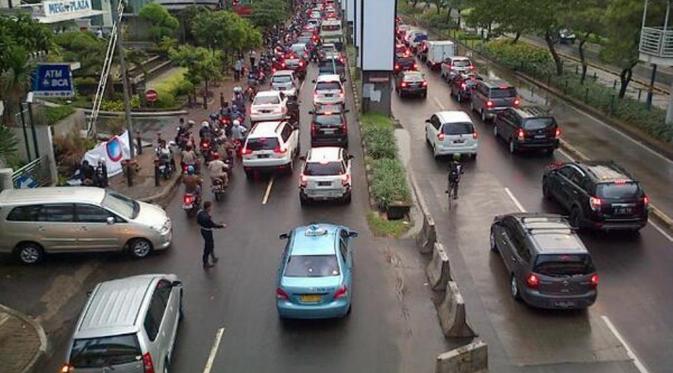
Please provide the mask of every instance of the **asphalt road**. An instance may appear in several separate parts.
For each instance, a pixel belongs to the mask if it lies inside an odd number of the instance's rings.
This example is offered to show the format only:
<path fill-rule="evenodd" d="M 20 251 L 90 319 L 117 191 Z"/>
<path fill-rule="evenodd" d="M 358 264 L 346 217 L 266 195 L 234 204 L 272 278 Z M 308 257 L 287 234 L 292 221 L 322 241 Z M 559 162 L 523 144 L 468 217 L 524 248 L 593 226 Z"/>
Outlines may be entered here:
<path fill-rule="evenodd" d="M 393 99 L 393 112 L 408 133 L 408 145 L 402 148 L 409 159 L 408 166 L 414 174 L 438 227 L 438 235 L 448 249 L 454 274 L 466 300 L 470 320 L 489 345 L 490 363 L 503 371 L 613 372 L 637 370 L 628 360 L 633 356 L 650 372 L 669 372 L 673 359 L 668 352 L 673 348 L 673 317 L 670 310 L 673 305 L 669 283 L 673 283 L 673 242 L 649 224 L 637 235 L 582 233 L 581 237 L 591 252 L 601 278 L 597 303 L 586 312 L 560 312 L 538 311 L 512 300 L 509 294 L 509 278 L 498 255 L 488 253 L 488 232 L 493 215 L 521 210 L 559 213 L 558 205 L 542 200 L 541 182 L 544 166 L 555 160 L 567 160 L 558 150 L 553 157 L 532 154 L 510 155 L 504 143 L 494 140 L 491 124 L 482 124 L 476 115 L 470 113 L 480 135 L 479 155 L 476 161 L 465 161 L 466 173 L 461 182 L 460 198 L 449 212 L 445 191 L 448 159 L 435 161 L 424 139 L 424 122 L 432 113 L 443 110 L 463 110 L 469 113 L 469 106 L 457 104 L 449 95 L 448 85 L 423 67 L 429 82 L 428 99 Z M 557 111 L 552 101 L 552 108 L 563 131 L 567 121 L 571 121 L 576 133 L 583 134 L 582 141 L 603 151 L 607 150 L 605 131 L 580 131 L 594 123 L 574 111 L 571 116 L 565 108 Z M 498 72 L 489 67 L 490 73 Z"/>
<path fill-rule="evenodd" d="M 51 344 L 50 356 L 38 372 L 56 372 L 63 362 L 64 351 L 74 323 L 86 299 L 86 292 L 99 281 L 136 274 L 169 272 L 178 274 L 185 284 L 185 318 L 180 327 L 173 365 L 174 372 L 202 372 L 211 353 L 213 357 L 212 372 L 306 372 L 318 370 L 332 372 L 429 372 L 434 370 L 434 358 L 451 347 L 445 340 L 438 325 L 430 291 L 425 284 L 424 261 L 416 251 L 412 240 L 397 241 L 373 237 L 367 227 L 368 197 L 366 192 L 362 152 L 354 113 L 349 113 L 350 151 L 354 156 L 354 191 L 351 205 L 319 205 L 301 208 L 298 197 L 298 170 L 291 176 L 282 176 L 249 182 L 238 164 L 226 198 L 214 206 L 214 218 L 228 224 L 227 228 L 216 232 L 216 253 L 222 259 L 214 268 L 204 272 L 200 262 L 202 242 L 195 220 L 187 218 L 181 207 L 182 192 L 178 192 L 166 208 L 174 223 L 174 246 L 165 252 L 137 262 L 119 254 L 73 255 L 51 257 L 39 267 L 16 266 L 9 258 L 0 258 L 0 302 L 36 316 L 45 325 Z M 355 243 L 353 312 L 346 320 L 280 323 L 275 308 L 275 276 L 283 245 L 277 236 L 295 226 L 317 221 L 343 224 L 361 232 Z M 312 80 L 317 71 L 312 67 L 302 91 L 301 138 L 304 152 L 309 149 L 308 112 L 312 98 Z M 216 334 L 223 329 L 221 343 L 213 349 Z M 348 108 L 353 107 L 350 90 Z"/>

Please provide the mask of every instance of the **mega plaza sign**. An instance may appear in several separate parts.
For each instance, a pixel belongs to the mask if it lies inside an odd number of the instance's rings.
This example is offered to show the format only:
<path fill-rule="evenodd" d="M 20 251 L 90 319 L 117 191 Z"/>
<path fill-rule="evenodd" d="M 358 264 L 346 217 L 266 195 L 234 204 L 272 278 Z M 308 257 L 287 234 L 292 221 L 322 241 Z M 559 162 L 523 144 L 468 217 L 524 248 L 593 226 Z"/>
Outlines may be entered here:
<path fill-rule="evenodd" d="M 45 16 L 48 17 L 68 15 L 75 15 L 79 13 L 88 13 L 92 11 L 92 7 L 91 0 L 50 0 L 42 2 Z"/>

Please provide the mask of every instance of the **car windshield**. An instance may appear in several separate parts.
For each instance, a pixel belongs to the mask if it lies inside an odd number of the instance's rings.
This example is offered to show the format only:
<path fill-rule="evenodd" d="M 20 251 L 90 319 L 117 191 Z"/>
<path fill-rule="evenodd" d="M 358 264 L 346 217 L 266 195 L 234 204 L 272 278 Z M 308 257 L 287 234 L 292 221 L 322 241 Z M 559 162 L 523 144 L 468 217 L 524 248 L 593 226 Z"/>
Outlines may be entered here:
<path fill-rule="evenodd" d="M 69 362 L 74 368 L 102 368 L 117 365 L 140 362 L 142 354 L 136 336 L 132 334 L 106 337 L 83 339 L 74 339 Z"/>
<path fill-rule="evenodd" d="M 290 83 L 292 82 L 292 78 L 290 76 L 286 75 L 277 75 L 272 78 L 272 83 L 279 83 L 283 84 L 286 83 Z"/>
<path fill-rule="evenodd" d="M 247 138 L 246 148 L 252 151 L 265 150 L 272 150 L 276 148 L 279 144 L 277 138 L 273 137 L 265 138 Z"/>
<path fill-rule="evenodd" d="M 597 186 L 597 196 L 601 198 L 612 199 L 633 199 L 639 197 L 640 193 L 640 189 L 637 183 L 633 182 L 626 182 L 622 183 L 599 183 Z"/>
<path fill-rule="evenodd" d="M 276 96 L 256 96 L 253 102 L 253 105 L 266 105 L 273 104 L 275 105 L 280 104 L 280 99 Z"/>
<path fill-rule="evenodd" d="M 332 126 L 339 125 L 342 123 L 341 116 L 339 115 L 316 115 L 314 121 L 316 124 L 323 125 Z"/>
<path fill-rule="evenodd" d="M 446 135 L 460 135 L 471 134 L 475 131 L 472 123 L 445 123 L 443 126 L 443 133 Z"/>
<path fill-rule="evenodd" d="M 527 130 L 534 130 L 543 129 L 553 125 L 555 123 L 553 118 L 532 118 L 524 121 L 524 128 Z"/>
<path fill-rule="evenodd" d="M 309 176 L 322 176 L 341 175 L 345 173 L 345 170 L 342 162 L 336 161 L 337 162 L 307 162 L 304 171 L 304 175 Z"/>
<path fill-rule="evenodd" d="M 495 88 L 491 89 L 490 96 L 493 98 L 505 98 L 516 97 L 517 93 L 515 88 L 511 87 L 512 88 Z"/>
<path fill-rule="evenodd" d="M 454 60 L 453 62 L 453 66 L 460 67 L 467 67 L 471 65 L 470 61 L 468 60 Z"/>
<path fill-rule="evenodd" d="M 112 191 L 106 189 L 106 193 L 101 203 L 102 206 L 128 219 L 135 219 L 139 212 L 140 206 L 137 202 L 127 197 Z"/>
<path fill-rule="evenodd" d="M 300 54 L 298 53 L 303 53 L 305 49 L 305 44 L 296 44 L 291 46 L 293 47 L 291 48 L 294 52 Z"/>
<path fill-rule="evenodd" d="M 337 52 L 336 47 L 333 45 L 323 45 L 322 50 L 325 52 Z"/>
<path fill-rule="evenodd" d="M 289 277 L 319 277 L 338 276 L 340 273 L 336 255 L 293 255 L 289 257 L 287 265 L 285 269 L 284 276 Z"/>
<path fill-rule="evenodd" d="M 587 254 L 546 254 L 538 256 L 534 269 L 534 272 L 544 275 L 561 277 L 562 276 L 587 275 L 596 272 L 591 259 L 591 257 Z"/>
<path fill-rule="evenodd" d="M 321 27 L 321 31 L 327 31 L 329 32 L 334 31 L 338 31 L 342 28 L 341 27 L 340 25 L 322 25 Z"/>
<path fill-rule="evenodd" d="M 318 82 L 316 86 L 316 90 L 341 90 L 341 85 L 337 82 Z"/>

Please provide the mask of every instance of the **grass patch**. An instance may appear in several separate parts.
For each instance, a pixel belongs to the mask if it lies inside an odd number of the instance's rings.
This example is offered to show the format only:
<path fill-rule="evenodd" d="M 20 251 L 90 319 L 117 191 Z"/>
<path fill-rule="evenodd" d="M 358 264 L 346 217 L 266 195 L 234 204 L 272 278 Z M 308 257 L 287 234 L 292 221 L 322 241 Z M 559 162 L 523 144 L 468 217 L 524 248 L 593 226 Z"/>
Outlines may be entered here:
<path fill-rule="evenodd" d="M 370 211 L 367 216 L 367 221 L 370 229 L 375 236 L 382 237 L 387 237 L 398 238 L 409 230 L 410 226 L 409 222 L 402 220 L 388 220 L 380 214 L 374 211 Z"/>
<path fill-rule="evenodd" d="M 52 125 L 61 120 L 67 117 L 76 111 L 74 108 L 68 105 L 59 106 L 53 107 L 49 106 L 45 106 L 43 110 L 44 110 L 46 120 L 49 125 Z"/>
<path fill-rule="evenodd" d="M 187 70 L 186 68 L 173 68 L 170 72 L 161 75 L 156 79 L 149 82 L 147 86 L 157 91 L 157 100 L 153 105 L 153 107 L 164 108 L 172 108 L 176 106 L 176 97 L 185 93 L 187 83 L 185 77 Z"/>

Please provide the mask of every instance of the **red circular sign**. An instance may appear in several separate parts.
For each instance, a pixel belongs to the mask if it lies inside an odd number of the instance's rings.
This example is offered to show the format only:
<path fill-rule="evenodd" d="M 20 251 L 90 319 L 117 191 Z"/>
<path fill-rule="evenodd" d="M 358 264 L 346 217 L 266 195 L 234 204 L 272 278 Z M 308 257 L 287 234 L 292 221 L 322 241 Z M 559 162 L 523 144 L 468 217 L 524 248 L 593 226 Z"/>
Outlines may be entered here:
<path fill-rule="evenodd" d="M 145 92 L 145 96 L 146 100 L 147 101 L 151 103 L 156 101 L 158 97 L 158 92 L 152 89 L 150 89 Z"/>

